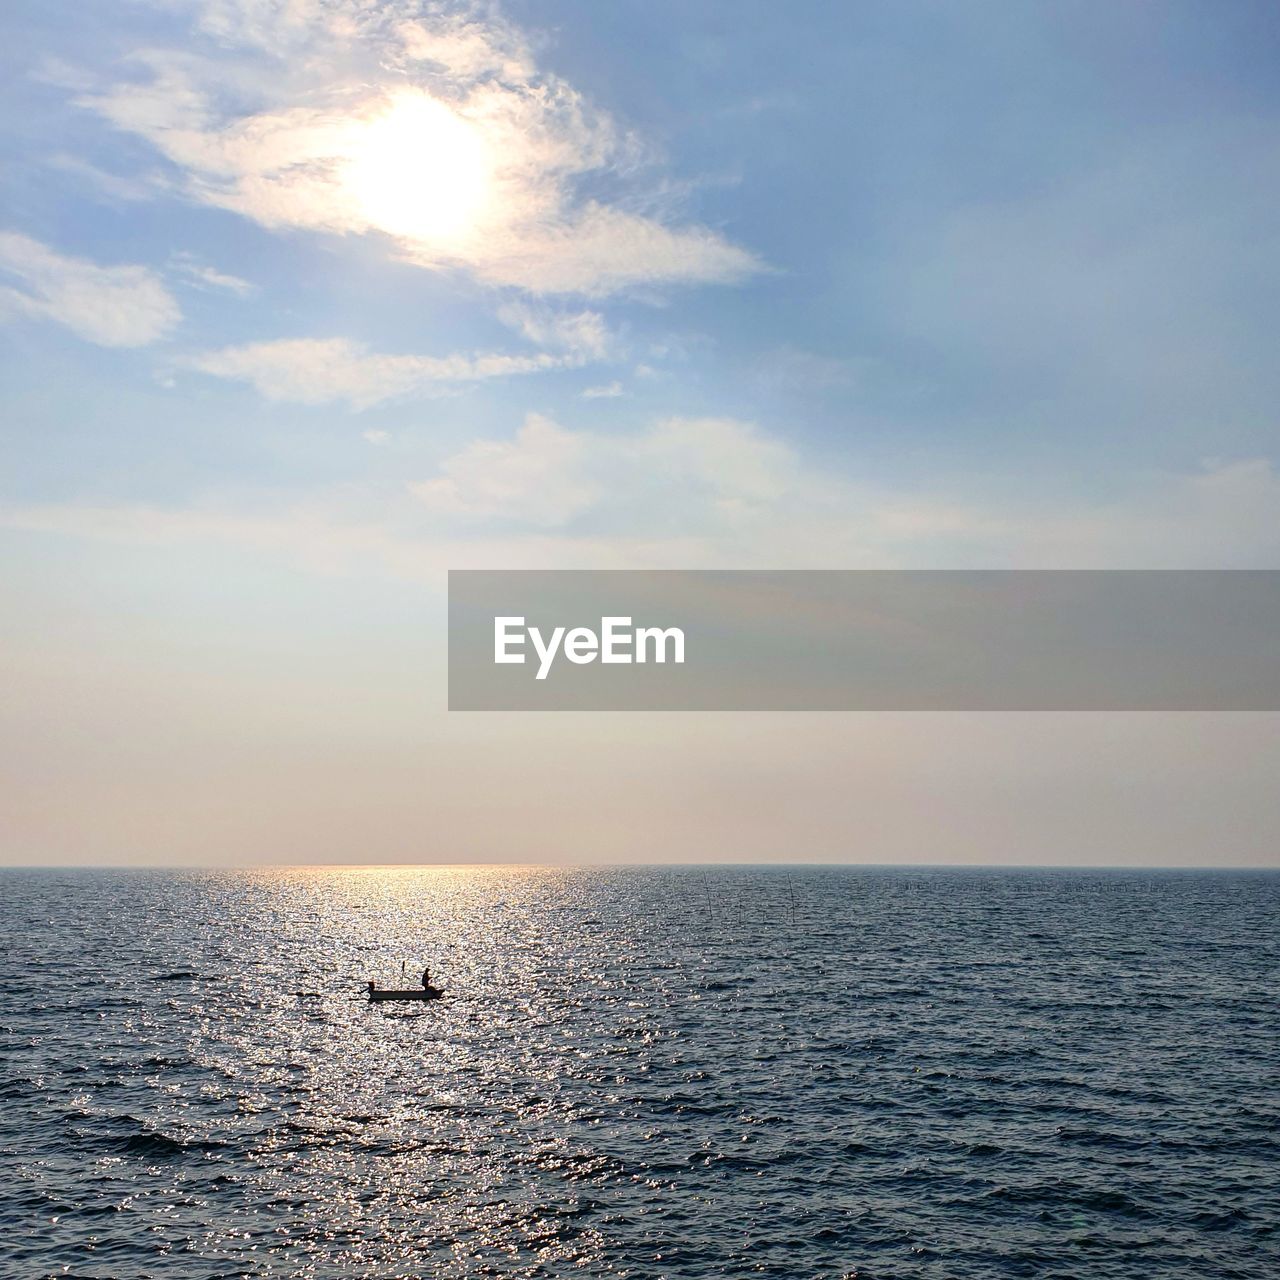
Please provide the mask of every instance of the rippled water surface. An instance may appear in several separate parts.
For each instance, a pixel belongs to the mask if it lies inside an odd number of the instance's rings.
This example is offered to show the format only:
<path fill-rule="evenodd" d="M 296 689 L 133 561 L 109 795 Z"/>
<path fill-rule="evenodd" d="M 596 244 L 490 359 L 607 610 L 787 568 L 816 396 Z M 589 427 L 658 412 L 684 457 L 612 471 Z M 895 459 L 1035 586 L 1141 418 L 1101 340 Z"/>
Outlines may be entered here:
<path fill-rule="evenodd" d="M 333 869 L 260 873 L 0 872 L 4 980 L 0 987 L 0 1274 L 9 1277 L 644 1277 L 1261 1277 L 1280 1274 L 1280 1039 L 1277 1028 L 1280 877 L 1266 875 L 724 868 L 708 870 Z M 429 961 L 448 997 L 432 1005 L 369 1004 L 359 989 L 369 977 L 397 986 L 403 960 L 412 980 Z"/>

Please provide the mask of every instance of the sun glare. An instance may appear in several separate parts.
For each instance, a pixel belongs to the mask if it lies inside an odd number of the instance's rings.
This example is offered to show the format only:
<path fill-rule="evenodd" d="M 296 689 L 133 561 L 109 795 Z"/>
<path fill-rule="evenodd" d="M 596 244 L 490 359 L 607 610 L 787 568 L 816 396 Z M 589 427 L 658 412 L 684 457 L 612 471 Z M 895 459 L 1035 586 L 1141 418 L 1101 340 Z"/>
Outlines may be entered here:
<path fill-rule="evenodd" d="M 370 224 L 390 234 L 423 241 L 456 241 L 467 237 L 489 199 L 492 177 L 490 148 L 479 130 L 443 103 L 423 93 L 405 93 L 385 113 L 358 127 L 344 180 Z"/>

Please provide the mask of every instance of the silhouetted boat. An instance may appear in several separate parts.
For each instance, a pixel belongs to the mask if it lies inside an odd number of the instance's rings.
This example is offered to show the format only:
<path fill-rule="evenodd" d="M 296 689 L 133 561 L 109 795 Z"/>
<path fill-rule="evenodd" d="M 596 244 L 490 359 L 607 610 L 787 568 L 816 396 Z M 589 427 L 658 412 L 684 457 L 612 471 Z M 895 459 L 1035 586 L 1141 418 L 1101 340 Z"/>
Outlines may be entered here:
<path fill-rule="evenodd" d="M 368 989 L 369 999 L 376 1001 L 412 1001 L 433 1000 L 442 998 L 444 994 L 442 989 L 432 986 L 404 989 L 380 989 L 370 985 Z"/>

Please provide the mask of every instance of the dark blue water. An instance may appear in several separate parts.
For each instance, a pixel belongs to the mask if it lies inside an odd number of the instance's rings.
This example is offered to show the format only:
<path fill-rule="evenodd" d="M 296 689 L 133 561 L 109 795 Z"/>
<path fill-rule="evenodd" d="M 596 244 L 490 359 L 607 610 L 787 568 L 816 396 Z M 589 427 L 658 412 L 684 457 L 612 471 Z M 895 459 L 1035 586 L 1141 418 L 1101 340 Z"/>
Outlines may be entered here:
<path fill-rule="evenodd" d="M 0 1127 L 0 1275 L 26 1277 L 731 1277 L 1261 1277 L 1280 1274 L 1280 1039 L 1277 1015 L 1280 878 L 1273 875 L 770 869 L 552 871 L 422 869 L 207 874 L 3 872 Z M 414 976 L 428 960 L 449 994 L 439 1005 L 370 1005 L 358 991 L 368 976 L 395 985 L 402 959 Z"/>

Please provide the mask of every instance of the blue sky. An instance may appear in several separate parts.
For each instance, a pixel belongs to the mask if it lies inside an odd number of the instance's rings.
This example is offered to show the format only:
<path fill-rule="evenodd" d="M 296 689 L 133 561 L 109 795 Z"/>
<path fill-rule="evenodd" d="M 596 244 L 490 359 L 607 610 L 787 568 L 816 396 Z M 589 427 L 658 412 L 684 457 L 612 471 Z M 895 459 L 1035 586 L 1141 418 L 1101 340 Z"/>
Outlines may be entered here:
<path fill-rule="evenodd" d="M 296 0 L 123 0 L 75 9 L 17 0 L 5 8 L 0 68 L 6 215 L 0 227 L 0 337 L 6 405 L 0 543 L 18 699 L 9 741 L 48 740 L 47 796 L 107 795 L 127 813 L 133 792 L 101 781 L 103 724 L 132 724 L 136 743 L 215 666 L 227 679 L 222 706 L 247 708 L 307 671 L 296 706 L 254 731 L 292 762 L 356 735 L 351 706 L 383 706 L 367 723 L 371 757 L 412 784 L 405 743 L 449 755 L 472 730 L 437 713 L 440 597 L 445 567 L 1274 567 L 1280 555 L 1280 478 L 1276 471 L 1280 21 L 1272 4 L 1094 5 L 511 3 L 504 7 Z M 84 828 L 33 803 L 23 820 L 34 855 L 84 847 Z M 180 758 L 193 770 L 232 751 L 234 716 L 219 739 L 193 707 Z M 312 825 L 281 798 L 306 783 L 282 783 L 272 823 L 305 850 Z M 689 747 L 688 770 L 718 772 L 716 746 Z M 563 814 L 557 826 L 589 854 L 582 815 Z M 67 669 L 86 684 L 74 715 L 65 708 Z M 504 758 L 514 770 L 529 729 L 520 725 Z M 173 670 L 172 706 L 152 678 Z M 172 824 L 190 830 L 194 799 Z"/>

